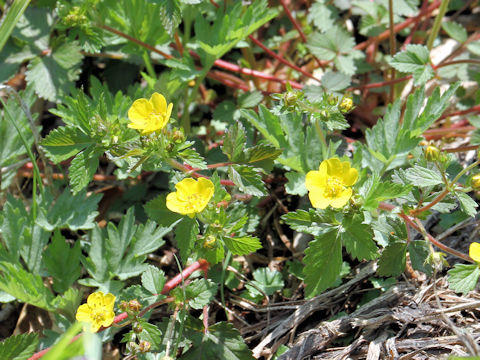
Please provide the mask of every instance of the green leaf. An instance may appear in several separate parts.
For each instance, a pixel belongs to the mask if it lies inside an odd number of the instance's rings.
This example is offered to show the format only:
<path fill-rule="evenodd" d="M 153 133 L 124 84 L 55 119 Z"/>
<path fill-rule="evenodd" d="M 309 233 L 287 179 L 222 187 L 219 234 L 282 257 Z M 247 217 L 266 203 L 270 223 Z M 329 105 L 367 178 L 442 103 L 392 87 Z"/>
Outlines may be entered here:
<path fill-rule="evenodd" d="M 246 143 L 246 135 L 245 130 L 242 124 L 236 121 L 233 126 L 226 130 L 225 134 L 223 138 L 223 142 L 222 151 L 228 158 L 232 162 L 241 162 L 244 158 L 244 147 Z"/>
<path fill-rule="evenodd" d="M 48 231 L 52 231 L 56 228 L 62 229 L 67 228 L 74 231 L 82 229 L 92 229 L 95 225 L 95 218 L 98 214 L 97 207 L 102 195 L 100 194 L 93 194 L 87 197 L 85 191 L 82 191 L 73 196 L 67 187 L 63 192 L 55 201 L 52 196 L 47 194 L 42 201 L 36 221 L 37 224 Z"/>
<path fill-rule="evenodd" d="M 298 210 L 295 212 L 290 212 L 282 216 L 282 218 L 293 230 L 310 234 L 317 236 L 323 233 L 328 231 L 332 231 L 332 225 L 329 223 L 333 220 L 329 216 L 324 214 L 320 215 L 313 209 L 309 209 L 309 211 L 302 210 Z"/>
<path fill-rule="evenodd" d="M 153 294 L 160 294 L 162 291 L 166 281 L 165 275 L 163 271 L 154 266 L 149 265 L 147 269 L 142 274 L 141 278 L 142 286 Z"/>
<path fill-rule="evenodd" d="M 262 101 L 263 97 L 263 96 L 261 92 L 256 90 L 256 91 L 247 92 L 242 94 L 238 97 L 237 103 L 239 108 L 252 108 L 256 106 Z"/>
<path fill-rule="evenodd" d="M 358 216 L 347 217 L 343 219 L 342 225 L 342 229 L 340 233 L 343 243 L 347 251 L 355 258 L 359 260 L 372 260 L 376 258 L 378 254 L 378 249 L 373 239 L 373 232 L 370 226 L 362 223 L 364 217 L 356 215 Z"/>
<path fill-rule="evenodd" d="M 168 33 L 173 39 L 174 33 L 181 21 L 181 13 L 180 2 L 177 0 L 164 0 L 160 1 L 153 1 L 160 5 L 160 11 L 159 18 L 163 26 Z"/>
<path fill-rule="evenodd" d="M 52 238 L 52 242 L 45 251 L 43 258 L 44 263 L 49 273 L 53 278 L 53 289 L 58 293 L 64 293 L 80 276 L 82 271 L 82 267 L 80 263 L 80 258 L 81 252 L 80 241 L 76 241 L 72 248 L 68 245 L 65 239 L 57 229 Z"/>
<path fill-rule="evenodd" d="M 479 206 L 478 205 L 470 196 L 465 193 L 459 191 L 455 192 L 455 194 L 460 203 L 461 208 L 464 213 L 471 217 L 475 217 L 477 213 L 475 209 Z"/>
<path fill-rule="evenodd" d="M 285 136 L 280 124 L 279 118 L 270 112 L 264 105 L 260 104 L 258 115 L 255 111 L 242 109 L 240 111 L 243 117 L 247 119 L 271 144 L 277 148 L 285 147 L 287 143 Z"/>
<path fill-rule="evenodd" d="M 333 6 L 325 4 L 323 1 L 313 3 L 309 9 L 307 19 L 309 22 L 313 22 L 313 25 L 317 27 L 321 31 L 327 31 L 331 28 L 337 23 L 338 19 L 338 13 L 337 9 Z M 323 78 L 322 81 L 323 84 Z"/>
<path fill-rule="evenodd" d="M 431 265 L 426 262 L 430 254 L 430 250 L 429 245 L 425 240 L 417 240 L 411 241 L 408 245 L 408 249 L 413 270 L 414 269 L 423 272 L 430 276 L 433 269 Z"/>
<path fill-rule="evenodd" d="M 169 233 L 170 233 L 175 223 L 174 223 L 167 227 L 158 226 L 155 222 L 149 220 L 144 224 L 139 224 L 136 229 L 135 233 L 132 239 L 130 244 L 131 248 L 128 255 L 137 258 L 149 254 L 153 252 L 165 244 L 163 237 Z"/>
<path fill-rule="evenodd" d="M 448 21 L 444 21 L 441 25 L 444 31 L 446 31 L 449 36 L 455 40 L 461 43 L 463 43 L 467 40 L 468 36 L 466 29 L 460 24 L 459 24 L 455 22 Z"/>
<path fill-rule="evenodd" d="M 416 186 L 423 187 L 433 186 L 435 185 L 442 184 L 443 180 L 441 175 L 438 171 L 429 169 L 418 165 L 415 166 L 406 170 L 406 174 L 407 180 Z"/>
<path fill-rule="evenodd" d="M 244 165 L 234 165 L 229 167 L 228 172 L 229 178 L 238 186 L 240 191 L 255 196 L 263 196 L 267 194 L 267 191 L 264 185 L 261 175 L 258 174 L 253 167 L 248 166 Z"/>
<path fill-rule="evenodd" d="M 230 323 L 221 322 L 209 327 L 209 331 L 205 333 L 201 331 L 196 331 L 191 335 L 193 346 L 181 358 L 185 360 L 209 360 L 213 359 L 222 360 L 254 360 L 251 352 L 245 344 L 241 335 Z"/>
<path fill-rule="evenodd" d="M 324 73 L 321 79 L 322 83 L 321 84 L 328 92 L 339 91 L 346 89 L 350 85 L 351 81 L 351 76 L 345 74 L 341 72 L 334 72 L 329 70 Z"/>
<path fill-rule="evenodd" d="M 49 158 L 56 163 L 66 160 L 75 155 L 87 147 L 95 144 L 94 140 L 84 133 L 79 128 L 68 126 L 61 126 L 51 131 L 41 142 L 42 147 Z"/>
<path fill-rule="evenodd" d="M 27 7 L 31 0 L 19 0 L 13 2 L 8 8 L 7 12 L 3 14 L 0 24 L 0 53 L 3 48 L 11 33 Z"/>
<path fill-rule="evenodd" d="M 417 86 L 423 84 L 434 76 L 434 72 L 430 64 L 430 55 L 428 49 L 422 45 L 411 44 L 407 46 L 405 50 L 396 54 L 390 62 L 390 65 L 399 71 L 406 73 L 413 73 L 414 82 Z"/>
<path fill-rule="evenodd" d="M 204 158 L 196 151 L 193 149 L 189 148 L 180 152 L 178 155 L 181 159 L 189 165 L 195 168 L 204 169 L 208 168 Z"/>
<path fill-rule="evenodd" d="M 200 309 L 204 306 L 210 304 L 217 292 L 218 285 L 209 279 L 196 279 L 191 282 L 188 285 L 184 290 L 180 288 L 175 288 L 171 293 L 176 299 L 177 301 L 188 302 L 191 308 L 196 309 Z"/>
<path fill-rule="evenodd" d="M 99 158 L 103 151 L 95 148 L 96 147 L 89 147 L 80 153 L 73 159 L 69 168 L 69 174 L 70 184 L 72 188 L 73 193 L 76 194 L 87 186 L 93 178 L 99 164 Z"/>
<path fill-rule="evenodd" d="M 80 64 L 83 58 L 80 47 L 77 42 L 67 42 L 54 49 L 52 53 L 42 57 L 38 57 L 32 60 L 27 67 L 26 78 L 28 83 L 32 84 L 38 96 L 50 101 L 58 101 L 61 96 L 68 94 L 70 86 L 73 86 L 80 73 Z"/>
<path fill-rule="evenodd" d="M 26 271 L 18 265 L 2 261 L 0 263 L 0 269 L 2 273 L 0 277 L 0 289 L 13 296 L 21 302 L 30 304 L 39 307 L 48 311 L 52 311 L 55 309 L 53 305 L 53 294 L 44 285 L 41 276 L 30 273 Z"/>
<path fill-rule="evenodd" d="M 342 269 L 342 246 L 340 237 L 336 235 L 339 231 L 333 230 L 315 237 L 315 239 L 309 243 L 309 247 L 305 251 L 305 255 L 304 260 L 305 266 L 304 270 L 306 287 L 305 292 L 307 297 L 311 297 L 319 294 L 334 284 Z"/>
<path fill-rule="evenodd" d="M 386 247 L 382 253 L 378 262 L 378 268 L 377 273 L 381 276 L 397 276 L 401 274 L 405 269 L 406 263 L 406 254 L 407 246 L 406 242 L 401 242 L 399 241 L 391 243 Z"/>
<path fill-rule="evenodd" d="M 324 33 L 314 32 L 308 39 L 307 46 L 313 54 L 322 60 L 334 60 L 339 54 L 350 52 L 355 45 L 355 40 L 351 35 L 339 26 L 335 26 Z"/>
<path fill-rule="evenodd" d="M 260 167 L 268 171 L 273 168 L 273 161 L 281 155 L 283 151 L 282 149 L 278 149 L 271 145 L 262 143 L 249 148 L 245 150 L 244 157 L 244 162 L 256 167 Z"/>
<path fill-rule="evenodd" d="M 267 267 L 258 268 L 253 272 L 253 276 L 254 280 L 246 284 L 246 287 L 252 296 L 252 297 L 265 296 L 257 288 L 261 289 L 267 296 L 273 295 L 275 292 L 283 289 L 284 285 L 282 274 L 276 270 L 272 270 Z"/>
<path fill-rule="evenodd" d="M 20 250 L 22 248 L 25 241 L 24 234 L 26 224 L 30 223 L 28 214 L 22 201 L 15 198 L 10 194 L 7 193 L 7 201 L 3 207 L 2 213 L 0 213 L 0 232 L 2 237 L 3 243 L 11 256 L 11 262 L 17 262 L 19 258 Z"/>
<path fill-rule="evenodd" d="M 61 297 L 59 296 L 56 297 L 54 303 L 57 312 L 61 314 L 67 318 L 71 323 L 75 322 L 76 312 L 79 306 L 83 299 L 83 294 L 77 289 L 70 287 Z"/>
<path fill-rule="evenodd" d="M 193 249 L 199 233 L 199 226 L 197 220 L 185 216 L 182 221 L 177 224 L 175 231 L 175 237 L 182 261 L 186 262 L 191 253 Z"/>
<path fill-rule="evenodd" d="M 367 210 L 373 210 L 377 209 L 380 202 L 390 199 L 394 199 L 406 195 L 411 191 L 412 187 L 411 185 L 396 184 L 388 181 L 384 181 L 380 182 L 378 178 L 376 178 L 372 181 L 372 185 L 368 191 L 367 195 L 365 197 L 364 208 Z"/>
<path fill-rule="evenodd" d="M 453 268 L 448 271 L 448 277 L 449 287 L 455 291 L 461 293 L 466 294 L 471 291 L 474 290 L 478 282 L 480 275 L 480 269 L 478 264 L 455 264 Z"/>
<path fill-rule="evenodd" d="M 27 334 L 14 335 L 9 337 L 0 343 L 0 358 L 7 360 L 26 360 L 32 356 L 39 342 L 39 338 L 37 333 L 25 333 Z"/>
<path fill-rule="evenodd" d="M 138 336 L 139 341 L 146 341 L 151 344 L 151 351 L 159 351 L 161 348 L 162 341 L 164 337 L 160 329 L 155 325 L 150 323 L 146 320 L 140 317 L 139 322 L 143 330 Z"/>
<path fill-rule="evenodd" d="M 166 207 L 166 195 L 162 194 L 148 202 L 144 205 L 144 209 L 149 218 L 150 218 L 159 224 L 163 226 L 169 226 L 184 217 L 181 215 L 173 212 Z"/>
<path fill-rule="evenodd" d="M 247 235 L 248 236 L 234 237 L 224 237 L 223 239 L 227 248 L 235 255 L 246 255 L 254 252 L 262 247 L 260 240 L 256 237 L 251 236 Z"/>
<path fill-rule="evenodd" d="M 295 195 L 303 196 L 307 194 L 308 191 L 305 186 L 305 174 L 300 173 L 291 171 L 286 173 L 285 172 L 285 176 L 288 180 L 288 182 L 289 183 L 285 184 L 285 189 L 288 194 Z"/>
<path fill-rule="evenodd" d="M 83 326 L 80 322 L 76 322 L 62 335 L 57 343 L 53 346 L 50 349 L 43 357 L 44 360 L 66 360 L 71 359 L 77 357 L 85 353 L 83 342 L 81 341 L 73 341 L 75 336 L 82 331 L 82 326 Z"/>

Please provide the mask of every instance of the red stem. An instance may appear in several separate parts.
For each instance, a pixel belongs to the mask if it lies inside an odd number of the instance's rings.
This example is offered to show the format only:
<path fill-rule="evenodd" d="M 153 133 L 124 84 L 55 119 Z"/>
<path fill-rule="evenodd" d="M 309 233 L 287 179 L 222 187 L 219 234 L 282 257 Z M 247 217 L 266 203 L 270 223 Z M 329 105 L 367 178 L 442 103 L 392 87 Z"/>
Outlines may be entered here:
<path fill-rule="evenodd" d="M 419 14 L 415 17 L 415 22 L 413 27 L 412 28 L 410 33 L 404 42 L 401 49 L 404 50 L 408 44 L 410 44 L 413 38 L 413 37 L 419 26 L 422 15 L 426 10 L 428 5 L 429 0 L 424 0 L 421 7 Z"/>
<path fill-rule="evenodd" d="M 182 279 L 188 278 L 194 271 L 201 270 L 208 271 L 209 264 L 205 259 L 200 259 L 190 265 L 186 268 L 179 274 L 167 282 L 161 292 L 162 295 L 164 295 L 174 288 L 182 283 Z M 38 352 L 31 356 L 28 360 L 35 360 L 39 359 L 49 351 L 52 347 L 49 347 Z M 116 324 L 128 318 L 128 314 L 125 312 L 120 314 L 115 317 L 113 322 Z M 82 334 L 78 334 L 72 339 L 72 343 L 82 336 Z M 105 328 L 101 328 L 100 331 L 107 329 Z"/>
<path fill-rule="evenodd" d="M 298 32 L 304 43 L 305 42 L 306 44 L 307 40 L 306 36 L 304 33 L 300 25 L 297 21 L 293 16 L 293 15 L 288 8 L 286 3 L 285 0 L 280 0 L 280 2 L 286 14 L 295 28 Z"/>

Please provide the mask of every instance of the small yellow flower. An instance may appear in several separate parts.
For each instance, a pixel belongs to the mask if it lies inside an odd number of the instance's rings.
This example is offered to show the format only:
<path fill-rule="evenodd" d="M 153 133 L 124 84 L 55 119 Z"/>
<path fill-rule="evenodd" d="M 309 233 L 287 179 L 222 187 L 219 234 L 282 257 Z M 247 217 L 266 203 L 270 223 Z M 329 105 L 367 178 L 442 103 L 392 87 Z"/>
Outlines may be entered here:
<path fill-rule="evenodd" d="M 469 255 L 475 262 L 480 263 L 480 243 L 474 242 L 470 244 L 469 251 Z"/>
<path fill-rule="evenodd" d="M 439 160 L 440 155 L 440 151 L 436 146 L 430 145 L 425 149 L 425 156 L 426 160 L 431 162 Z"/>
<path fill-rule="evenodd" d="M 351 186 L 358 180 L 358 172 L 355 168 L 351 168 L 349 161 L 341 162 L 337 157 L 322 161 L 319 167 L 319 171 L 309 171 L 306 175 L 306 180 L 305 185 L 309 192 L 309 198 L 313 207 L 323 209 L 327 208 L 330 205 L 335 208 L 340 208 L 347 204 L 352 195 L 352 191 Z"/>
<path fill-rule="evenodd" d="M 164 96 L 158 93 L 154 93 L 149 100 L 143 98 L 135 100 L 134 102 L 128 111 L 128 116 L 131 121 L 128 125 L 129 128 L 140 130 L 142 135 L 145 135 L 164 128 L 168 122 L 172 111 L 173 105 L 171 102 L 168 106 Z"/>
<path fill-rule="evenodd" d="M 115 315 L 113 310 L 115 301 L 115 296 L 110 293 L 105 294 L 99 291 L 89 295 L 87 299 L 87 304 L 81 304 L 77 310 L 76 319 L 79 321 L 91 323 L 91 332 L 97 332 L 102 327 L 109 327 L 113 322 Z"/>
<path fill-rule="evenodd" d="M 201 212 L 206 206 L 212 197 L 214 192 L 214 185 L 209 179 L 201 178 L 197 181 L 191 178 L 187 178 L 174 185 L 177 191 L 169 194 L 166 199 L 166 205 L 168 209 L 174 212 L 189 216 L 193 218 L 195 214 Z"/>
<path fill-rule="evenodd" d="M 471 185 L 474 191 L 479 191 L 480 189 L 480 172 L 479 174 L 475 174 L 471 179 Z"/>
<path fill-rule="evenodd" d="M 348 112 L 352 109 L 353 105 L 353 101 L 351 97 L 347 96 L 345 96 L 342 100 L 339 106 L 340 111 L 344 113 Z"/>

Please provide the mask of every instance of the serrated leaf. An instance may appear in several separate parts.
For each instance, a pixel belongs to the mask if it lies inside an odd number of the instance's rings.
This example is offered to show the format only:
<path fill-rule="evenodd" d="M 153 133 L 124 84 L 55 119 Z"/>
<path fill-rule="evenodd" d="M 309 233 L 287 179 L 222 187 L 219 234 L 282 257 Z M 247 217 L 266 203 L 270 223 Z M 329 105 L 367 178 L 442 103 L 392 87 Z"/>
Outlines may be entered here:
<path fill-rule="evenodd" d="M 53 300 L 53 294 L 44 285 L 41 277 L 28 272 L 18 265 L 2 261 L 0 264 L 0 269 L 2 273 L 0 277 L 0 289 L 13 296 L 20 301 L 26 303 L 39 307 L 48 311 L 54 311 Z"/>
<path fill-rule="evenodd" d="M 270 269 L 266 267 L 261 268 L 257 268 L 253 273 L 254 281 L 246 284 L 246 287 L 252 296 L 253 297 L 260 296 L 264 296 L 265 293 L 268 296 L 273 295 L 277 291 L 282 290 L 284 286 L 284 283 L 282 275 L 279 271 Z M 262 294 L 257 288 L 261 289 L 263 292 Z M 250 285 L 254 284 L 255 286 Z"/>
<path fill-rule="evenodd" d="M 153 220 L 159 224 L 165 226 L 169 226 L 184 217 L 181 215 L 173 212 L 169 210 L 166 206 L 166 195 L 159 195 L 159 196 L 146 203 L 144 206 L 144 209 L 147 214 L 149 218 Z"/>
<path fill-rule="evenodd" d="M 320 215 L 313 209 L 309 209 L 309 211 L 302 210 L 298 210 L 295 212 L 290 212 L 282 216 L 282 220 L 284 220 L 292 229 L 297 231 L 311 234 L 316 236 L 328 231 L 331 231 L 332 227 L 330 223 L 331 219 L 326 215 Z"/>
<path fill-rule="evenodd" d="M 160 12 L 159 17 L 162 24 L 171 37 L 173 37 L 174 33 L 181 21 L 181 11 L 180 4 L 178 0 L 164 0 L 160 1 L 154 1 L 155 3 L 160 4 Z"/>
<path fill-rule="evenodd" d="M 378 264 L 378 268 L 377 273 L 381 276 L 397 276 L 401 274 L 405 269 L 406 263 L 406 254 L 407 246 L 406 242 L 402 242 L 398 241 L 389 244 L 383 251 L 379 259 Z"/>
<path fill-rule="evenodd" d="M 373 232 L 370 226 L 362 223 L 363 219 L 361 216 L 345 217 L 342 223 L 342 230 L 340 234 L 344 245 L 347 251 L 355 258 L 359 260 L 372 260 L 376 258 L 378 254 L 378 249 L 373 239 Z"/>
<path fill-rule="evenodd" d="M 478 264 L 455 264 L 453 268 L 448 271 L 448 277 L 449 287 L 455 291 L 461 293 L 466 294 L 471 291 L 474 290 L 478 282 L 480 275 L 480 269 Z"/>
<path fill-rule="evenodd" d="M 206 169 L 207 165 L 204 158 L 196 151 L 193 149 L 188 148 L 184 150 L 178 154 L 179 157 L 189 165 L 195 168 L 202 169 Z"/>
<path fill-rule="evenodd" d="M 468 36 L 466 29 L 460 24 L 459 24 L 455 22 L 448 21 L 444 21 L 441 25 L 443 29 L 444 30 L 445 30 L 450 37 L 457 41 L 461 43 L 463 43 L 467 40 Z"/>
<path fill-rule="evenodd" d="M 69 178 L 73 193 L 76 194 L 87 186 L 93 178 L 98 167 L 99 163 L 99 158 L 103 151 L 95 148 L 93 146 L 88 148 L 81 152 L 73 159 L 69 168 Z"/>
<path fill-rule="evenodd" d="M 338 13 L 337 9 L 333 6 L 325 4 L 321 2 L 315 2 L 309 9 L 307 19 L 308 21 L 313 23 L 319 30 L 323 31 L 327 31 L 334 26 L 338 18 Z M 323 84 L 323 78 L 322 81 Z"/>
<path fill-rule="evenodd" d="M 175 237 L 182 261 L 186 262 L 191 253 L 193 249 L 199 233 L 199 227 L 198 223 L 196 219 L 192 219 L 188 217 L 184 217 L 177 225 L 175 231 Z"/>
<path fill-rule="evenodd" d="M 434 72 L 430 64 L 430 55 L 427 47 L 421 45 L 411 44 L 406 46 L 405 50 L 396 54 L 390 62 L 390 65 L 399 71 L 406 73 L 412 73 L 413 75 L 415 84 L 418 85 L 423 84 L 434 76 Z"/>
<path fill-rule="evenodd" d="M 160 294 L 162 291 L 166 281 L 165 275 L 163 271 L 154 266 L 149 265 L 147 269 L 142 274 L 141 278 L 142 286 L 153 294 Z"/>
<path fill-rule="evenodd" d="M 245 93 L 239 96 L 237 102 L 239 108 L 251 108 L 256 106 L 262 101 L 263 97 L 262 93 L 260 91 L 256 90 L 257 91 L 253 91 Z"/>
<path fill-rule="evenodd" d="M 80 72 L 80 64 L 83 58 L 80 47 L 77 42 L 67 42 L 61 45 L 50 54 L 42 57 L 37 57 L 30 62 L 27 68 L 26 76 L 27 82 L 33 86 L 38 96 L 50 101 L 58 101 L 61 96 L 68 94 L 70 86 L 74 86 L 73 82 L 78 79 Z"/>
<path fill-rule="evenodd" d="M 291 171 L 286 173 L 285 172 L 285 176 L 288 180 L 287 184 L 285 184 L 285 189 L 288 194 L 295 195 L 303 196 L 307 194 L 308 190 L 305 186 L 305 174 L 300 173 Z"/>
<path fill-rule="evenodd" d="M 433 170 L 417 165 L 406 170 L 406 174 L 407 180 L 411 182 L 414 186 L 424 187 L 438 185 L 444 183 L 441 174 L 437 171 Z"/>
<path fill-rule="evenodd" d="M 98 214 L 97 207 L 102 195 L 100 194 L 93 194 L 87 197 L 85 190 L 73 195 L 67 187 L 63 192 L 56 200 L 51 196 L 47 196 L 42 202 L 36 221 L 37 224 L 48 231 L 52 231 L 56 228 L 63 229 L 68 228 L 74 231 L 82 229 L 92 229 L 95 225 L 95 218 Z"/>
<path fill-rule="evenodd" d="M 307 297 L 311 297 L 319 294 L 334 284 L 340 273 L 342 268 L 342 246 L 340 237 L 336 235 L 339 231 L 333 230 L 315 237 L 315 239 L 309 243 L 309 247 L 305 251 L 305 255 L 304 260 L 305 266 L 304 270 L 306 287 L 305 292 Z"/>
<path fill-rule="evenodd" d="M 431 264 L 425 263 L 430 254 L 429 244 L 423 240 L 413 240 L 408 245 L 408 249 L 412 266 L 412 268 L 416 270 L 421 271 L 430 276 L 433 269 Z"/>
<path fill-rule="evenodd" d="M 0 24 L 0 53 L 3 48 L 12 31 L 24 12 L 31 0 L 20 0 L 14 2 L 8 7 L 8 11 L 4 12 L 2 20 Z"/>
<path fill-rule="evenodd" d="M 81 252 L 80 241 L 76 241 L 73 247 L 71 247 L 67 244 L 66 240 L 59 231 L 55 231 L 54 235 L 51 243 L 45 251 L 43 258 L 44 263 L 49 273 L 53 278 L 53 288 L 58 293 L 64 293 L 80 276 L 82 271 L 82 267 L 80 263 L 80 258 Z"/>
<path fill-rule="evenodd" d="M 50 159 L 56 163 L 66 160 L 75 155 L 87 147 L 95 144 L 94 140 L 84 133 L 79 128 L 62 126 L 51 131 L 41 142 L 42 147 Z"/>
<path fill-rule="evenodd" d="M 326 90 L 330 92 L 343 90 L 349 86 L 351 82 L 351 76 L 345 74 L 341 72 L 334 72 L 329 70 L 325 72 L 321 79 L 322 83 L 321 84 Z"/>
<path fill-rule="evenodd" d="M 27 334 L 14 335 L 9 337 L 0 343 L 0 358 L 7 360 L 26 360 L 32 356 L 39 342 L 39 338 L 37 333 L 25 333 Z"/>
<path fill-rule="evenodd" d="M 223 138 L 223 143 L 222 150 L 224 154 L 228 157 L 230 161 L 235 162 L 241 162 L 244 158 L 244 148 L 246 141 L 246 135 L 245 130 L 242 124 L 236 121 L 233 126 L 226 130 L 225 134 Z"/>
<path fill-rule="evenodd" d="M 186 289 L 177 288 L 170 293 L 179 301 L 189 302 L 188 303 L 192 309 L 200 309 L 204 306 L 209 304 L 217 293 L 218 285 L 209 279 L 195 279 L 187 285 Z"/>
<path fill-rule="evenodd" d="M 267 194 L 262 178 L 255 170 L 255 169 L 249 166 L 239 165 L 234 165 L 229 167 L 228 172 L 229 177 L 242 192 L 255 196 L 263 196 Z"/>
<path fill-rule="evenodd" d="M 181 358 L 185 360 L 209 360 L 213 359 L 222 360 L 254 360 L 251 352 L 248 348 L 239 332 L 230 323 L 222 322 L 209 327 L 209 331 L 205 333 L 201 331 L 195 331 L 192 335 L 193 346 Z"/>
<path fill-rule="evenodd" d="M 159 351 L 161 348 L 162 341 L 164 337 L 161 330 L 155 325 L 150 323 L 147 320 L 140 318 L 139 324 L 144 330 L 137 335 L 140 342 L 141 341 L 145 341 L 151 344 L 151 351 Z"/>
<path fill-rule="evenodd" d="M 271 144 L 277 148 L 283 148 L 287 143 L 285 136 L 279 121 L 278 117 L 271 113 L 264 105 L 260 104 L 258 114 L 252 110 L 241 109 L 240 112 L 242 116 L 246 118 Z"/>
<path fill-rule="evenodd" d="M 223 239 L 227 248 L 235 255 L 246 255 L 255 251 L 262 248 L 260 241 L 257 237 L 250 236 L 246 236 L 236 237 L 224 237 Z"/>
<path fill-rule="evenodd" d="M 394 199 L 406 195 L 411 191 L 412 187 L 411 185 L 407 185 L 397 184 L 386 181 L 380 182 L 377 178 L 373 182 L 371 187 L 365 197 L 364 208 L 368 210 L 374 210 L 378 208 L 379 202 L 381 202 L 390 199 Z"/>
<path fill-rule="evenodd" d="M 478 205 L 470 196 L 465 193 L 461 192 L 455 192 L 455 196 L 456 196 L 460 203 L 460 206 L 463 212 L 467 214 L 467 215 L 471 217 L 475 217 L 477 213 L 475 209 L 479 206 Z"/>
<path fill-rule="evenodd" d="M 355 45 L 354 38 L 347 32 L 339 26 L 335 26 L 324 33 L 314 32 L 308 39 L 307 46 L 313 54 L 322 60 L 333 60 L 338 57 L 341 53 L 349 53 Z"/>

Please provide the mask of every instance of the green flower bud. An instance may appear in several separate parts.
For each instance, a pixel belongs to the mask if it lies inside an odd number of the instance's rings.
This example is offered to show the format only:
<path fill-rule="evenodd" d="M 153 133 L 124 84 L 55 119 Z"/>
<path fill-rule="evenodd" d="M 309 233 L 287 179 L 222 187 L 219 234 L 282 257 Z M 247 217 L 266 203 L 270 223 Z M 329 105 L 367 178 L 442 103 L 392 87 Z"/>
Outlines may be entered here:
<path fill-rule="evenodd" d="M 330 95 L 329 95 L 327 99 L 328 104 L 334 106 L 332 105 L 336 105 L 338 101 L 338 98 L 336 96 Z"/>
<path fill-rule="evenodd" d="M 436 146 L 430 145 L 425 149 L 425 156 L 426 160 L 431 162 L 438 161 L 440 156 L 440 151 Z"/>
<path fill-rule="evenodd" d="M 138 323 L 135 323 L 132 328 L 135 333 L 138 334 L 142 332 L 143 331 L 143 327 Z"/>
<path fill-rule="evenodd" d="M 151 344 L 147 341 L 141 341 L 139 344 L 138 348 L 141 353 L 145 353 L 150 351 L 151 347 Z"/>
<path fill-rule="evenodd" d="M 207 236 L 205 240 L 204 239 L 203 247 L 209 249 L 213 248 L 214 247 L 216 242 L 216 238 L 212 235 L 208 235 L 210 236 Z"/>
<path fill-rule="evenodd" d="M 289 91 L 285 93 L 283 99 L 286 106 L 294 106 L 296 103 L 298 99 L 298 93 L 294 91 Z"/>
<path fill-rule="evenodd" d="M 129 301 L 128 306 L 129 310 L 133 312 L 139 312 L 141 310 L 142 306 L 138 300 L 136 299 Z"/>

